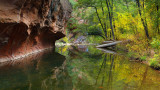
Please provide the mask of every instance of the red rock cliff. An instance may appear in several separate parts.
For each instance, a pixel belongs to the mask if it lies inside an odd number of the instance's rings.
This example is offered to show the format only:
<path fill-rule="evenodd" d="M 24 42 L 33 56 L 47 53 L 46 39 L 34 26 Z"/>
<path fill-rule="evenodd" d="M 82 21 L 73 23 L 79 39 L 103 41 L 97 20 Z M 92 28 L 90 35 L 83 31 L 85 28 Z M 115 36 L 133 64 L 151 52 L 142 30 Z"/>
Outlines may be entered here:
<path fill-rule="evenodd" d="M 66 23 L 70 16 L 72 10 L 70 4 L 67 0 L 0 0 L 0 62 L 17 59 L 33 53 L 42 50 L 46 48 L 53 47 L 55 43 L 55 41 L 65 36 L 64 33 L 66 25 Z"/>

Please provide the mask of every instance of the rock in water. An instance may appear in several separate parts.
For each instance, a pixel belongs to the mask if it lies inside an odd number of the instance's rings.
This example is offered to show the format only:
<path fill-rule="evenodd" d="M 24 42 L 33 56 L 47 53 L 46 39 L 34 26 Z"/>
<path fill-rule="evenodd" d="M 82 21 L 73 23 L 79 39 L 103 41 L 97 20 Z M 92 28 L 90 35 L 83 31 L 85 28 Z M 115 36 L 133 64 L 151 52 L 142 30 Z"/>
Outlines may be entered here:
<path fill-rule="evenodd" d="M 55 45 L 55 41 L 65 36 L 64 32 L 65 32 L 66 25 L 67 21 L 70 17 L 72 10 L 71 6 L 68 0 L 0 0 L 0 62 L 17 59 L 41 50 L 52 47 Z"/>

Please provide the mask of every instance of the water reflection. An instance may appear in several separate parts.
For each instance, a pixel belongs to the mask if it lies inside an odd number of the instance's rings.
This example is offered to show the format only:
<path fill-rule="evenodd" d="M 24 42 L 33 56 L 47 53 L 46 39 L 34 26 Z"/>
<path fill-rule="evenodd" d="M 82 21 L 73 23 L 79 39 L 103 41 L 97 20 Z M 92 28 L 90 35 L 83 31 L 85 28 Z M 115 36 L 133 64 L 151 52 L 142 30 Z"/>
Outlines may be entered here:
<path fill-rule="evenodd" d="M 76 90 L 78 89 L 83 90 L 95 90 L 99 89 L 106 90 L 126 90 L 130 89 L 146 90 L 159 90 L 160 88 L 159 83 L 160 85 L 160 73 L 154 70 L 146 65 L 142 64 L 138 62 L 132 62 L 127 58 L 124 56 L 119 55 L 114 53 L 106 53 L 107 50 L 100 51 L 93 47 L 88 47 L 88 52 L 86 52 L 83 50 L 79 50 L 79 48 L 75 47 L 69 47 L 69 49 L 67 49 L 68 55 L 69 55 L 67 59 L 67 69 L 69 73 L 69 74 L 72 78 L 73 88 Z M 65 48 L 67 47 L 62 47 Z"/>
<path fill-rule="evenodd" d="M 61 85 L 62 85 L 61 80 L 59 83 L 56 79 L 60 80 L 58 78 L 63 76 L 64 78 L 64 75 L 61 75 L 63 71 L 63 67 L 65 66 L 65 58 L 63 55 L 56 53 L 55 52 L 51 50 L 48 50 L 46 51 L 37 55 L 33 55 L 23 59 L 24 60 L 12 62 L 8 62 L 4 64 L 1 64 L 0 71 L 0 90 L 17 90 L 15 89 L 22 90 L 45 90 L 62 88 Z"/>
<path fill-rule="evenodd" d="M 100 90 L 132 90 L 136 89 L 141 90 L 160 90 L 160 73 L 145 65 L 138 62 L 131 62 L 127 57 L 116 54 L 110 53 L 106 53 L 106 50 L 101 51 L 91 46 L 83 46 L 77 47 L 73 46 L 67 47 L 69 46 L 57 47 L 55 52 L 51 50 L 32 56 L 26 58 L 21 61 L 11 62 L 0 64 L 0 90 L 13 90 L 17 89 L 22 90 Z"/>

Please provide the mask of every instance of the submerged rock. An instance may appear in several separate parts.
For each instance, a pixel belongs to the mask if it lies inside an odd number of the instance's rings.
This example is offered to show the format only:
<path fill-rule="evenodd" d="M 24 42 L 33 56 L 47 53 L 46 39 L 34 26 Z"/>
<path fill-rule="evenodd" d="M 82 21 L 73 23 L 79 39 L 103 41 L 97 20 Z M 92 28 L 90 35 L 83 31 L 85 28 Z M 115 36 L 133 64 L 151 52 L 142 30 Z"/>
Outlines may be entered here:
<path fill-rule="evenodd" d="M 71 6 L 68 0 L 1 0 L 0 3 L 0 54 L 0 62 L 4 62 L 3 61 L 16 59 L 26 55 L 31 54 L 40 50 L 42 50 L 46 48 L 52 47 L 55 45 L 55 41 L 65 36 L 64 32 L 66 27 L 66 23 L 67 21 L 70 17 L 72 10 Z"/>

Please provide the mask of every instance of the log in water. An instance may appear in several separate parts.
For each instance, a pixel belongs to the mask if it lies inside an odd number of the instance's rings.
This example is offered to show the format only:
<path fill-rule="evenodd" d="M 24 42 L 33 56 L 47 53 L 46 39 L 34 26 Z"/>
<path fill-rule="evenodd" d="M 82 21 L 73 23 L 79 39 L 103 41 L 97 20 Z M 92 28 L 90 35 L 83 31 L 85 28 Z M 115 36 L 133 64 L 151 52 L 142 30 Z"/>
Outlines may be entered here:
<path fill-rule="evenodd" d="M 122 41 L 117 41 L 109 43 L 96 46 L 97 48 L 101 48 L 113 46 L 117 44 L 122 43 Z"/>

